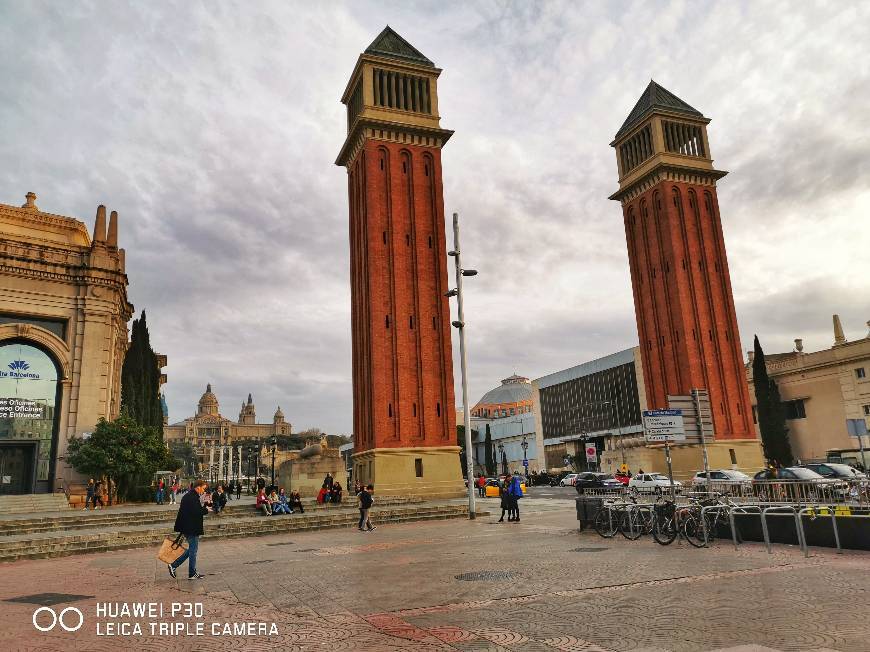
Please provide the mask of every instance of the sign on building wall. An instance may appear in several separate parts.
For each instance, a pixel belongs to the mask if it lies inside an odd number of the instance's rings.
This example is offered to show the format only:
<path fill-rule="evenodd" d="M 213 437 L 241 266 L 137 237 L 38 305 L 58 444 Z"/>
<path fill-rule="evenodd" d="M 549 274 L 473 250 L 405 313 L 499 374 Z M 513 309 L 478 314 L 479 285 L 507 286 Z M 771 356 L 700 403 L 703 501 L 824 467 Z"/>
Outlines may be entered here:
<path fill-rule="evenodd" d="M 686 440 L 684 428 L 682 411 L 677 409 L 670 409 L 666 410 L 651 410 L 642 412 L 645 437 L 647 442 L 682 442 Z"/>

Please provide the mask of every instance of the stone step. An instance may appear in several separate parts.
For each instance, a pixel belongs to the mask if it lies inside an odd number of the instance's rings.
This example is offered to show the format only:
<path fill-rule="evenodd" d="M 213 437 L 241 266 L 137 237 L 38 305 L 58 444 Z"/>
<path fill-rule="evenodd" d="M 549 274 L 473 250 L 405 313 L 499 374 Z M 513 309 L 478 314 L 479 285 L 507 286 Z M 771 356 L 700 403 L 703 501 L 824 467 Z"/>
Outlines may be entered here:
<path fill-rule="evenodd" d="M 71 555 L 158 545 L 169 533 L 166 528 L 141 527 L 118 531 L 112 531 L 72 535 L 57 534 L 53 536 L 29 537 L 13 541 L 0 541 L 0 562 Z M 358 512 L 353 510 L 330 513 L 282 516 L 229 519 L 223 522 L 207 522 L 205 539 L 254 536 L 345 527 L 355 527 L 358 521 Z M 467 517 L 467 507 L 463 505 L 442 504 L 373 509 L 372 518 L 377 523 L 392 523 Z"/>
<path fill-rule="evenodd" d="M 78 511 L 68 515 L 7 519 L 0 518 L 0 539 L 4 536 L 87 528 L 133 525 L 173 521 L 177 513 L 176 509 L 157 509 L 153 507 L 144 507 L 139 510 L 114 511 L 110 509 L 85 512 Z M 255 509 L 251 502 L 240 505 L 230 505 L 223 511 L 224 516 L 246 516 L 256 514 Z M 380 498 L 379 503 L 384 506 L 391 505 L 407 505 L 423 503 L 422 499 L 417 497 L 393 498 Z M 304 503 L 306 511 L 326 511 L 350 507 L 351 503 L 343 503 L 339 506 L 312 503 Z"/>
<path fill-rule="evenodd" d="M 65 494 L 61 493 L 37 494 L 5 495 L 0 496 L 0 515 L 11 514 L 19 514 L 31 512 L 58 511 L 64 511 L 69 510 L 68 503 Z"/>

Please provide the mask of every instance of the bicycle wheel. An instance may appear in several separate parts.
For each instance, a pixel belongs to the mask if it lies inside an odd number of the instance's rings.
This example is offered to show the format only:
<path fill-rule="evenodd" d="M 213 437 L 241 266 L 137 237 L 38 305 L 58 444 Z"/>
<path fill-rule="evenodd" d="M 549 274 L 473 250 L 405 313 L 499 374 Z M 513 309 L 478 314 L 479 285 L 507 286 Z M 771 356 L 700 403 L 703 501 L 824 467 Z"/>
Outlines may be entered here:
<path fill-rule="evenodd" d="M 672 518 L 668 519 L 657 519 L 652 532 L 654 540 L 661 545 L 670 545 L 676 538 L 678 533 L 676 525 L 674 520 Z"/>
<path fill-rule="evenodd" d="M 616 533 L 618 529 L 618 516 L 612 508 L 608 507 L 604 507 L 598 511 L 595 519 L 594 526 L 597 533 L 604 538 L 612 538 Z"/>
<path fill-rule="evenodd" d="M 637 508 L 630 508 L 623 511 L 619 520 L 619 531 L 627 540 L 636 540 L 642 536 L 644 532 L 644 523 L 642 517 Z"/>
<path fill-rule="evenodd" d="M 697 548 L 701 548 L 706 546 L 704 531 L 702 524 L 701 517 L 695 514 L 687 514 L 683 520 L 681 525 L 683 534 L 687 541 L 693 546 Z"/>

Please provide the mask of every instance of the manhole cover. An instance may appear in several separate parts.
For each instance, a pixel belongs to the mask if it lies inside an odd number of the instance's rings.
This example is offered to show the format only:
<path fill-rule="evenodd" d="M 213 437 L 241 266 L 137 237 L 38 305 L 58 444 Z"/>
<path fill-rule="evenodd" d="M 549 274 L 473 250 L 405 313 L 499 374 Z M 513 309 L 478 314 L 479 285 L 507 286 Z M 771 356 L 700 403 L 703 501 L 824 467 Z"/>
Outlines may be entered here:
<path fill-rule="evenodd" d="M 296 545 L 292 542 L 288 541 L 288 542 L 271 543 L 265 544 L 268 546 L 277 546 Z"/>
<path fill-rule="evenodd" d="M 298 553 L 311 552 L 317 551 L 320 549 L 314 548 L 311 548 L 307 549 L 300 549 L 293 551 Z"/>
<path fill-rule="evenodd" d="M 569 550 L 574 552 L 591 553 L 604 551 L 609 549 L 605 547 L 590 548 L 589 547 L 580 547 Z"/>
<path fill-rule="evenodd" d="M 515 572 L 507 571 L 483 571 L 481 572 L 473 572 L 456 575 L 455 579 L 463 581 L 492 581 L 507 580 L 515 578 L 517 574 Z"/>
<path fill-rule="evenodd" d="M 42 593 L 6 599 L 3 601 L 12 602 L 16 602 L 46 606 L 51 606 L 63 603 L 75 602 L 96 597 L 92 595 L 64 594 L 60 593 Z"/>
<path fill-rule="evenodd" d="M 268 559 L 264 559 L 266 560 L 257 560 L 248 562 L 244 562 L 245 565 L 252 565 L 268 563 L 272 563 L 276 560 Z"/>

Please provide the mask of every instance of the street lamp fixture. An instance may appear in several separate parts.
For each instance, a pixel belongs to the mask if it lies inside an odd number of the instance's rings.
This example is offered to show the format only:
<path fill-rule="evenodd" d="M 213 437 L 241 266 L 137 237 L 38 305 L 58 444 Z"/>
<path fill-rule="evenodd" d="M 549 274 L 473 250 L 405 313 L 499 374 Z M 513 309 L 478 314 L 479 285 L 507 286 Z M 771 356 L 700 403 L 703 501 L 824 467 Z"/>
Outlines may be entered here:
<path fill-rule="evenodd" d="M 277 442 L 277 438 L 274 436 L 272 436 L 269 441 L 271 449 L 271 484 L 274 488 L 275 482 L 275 458 Z"/>

